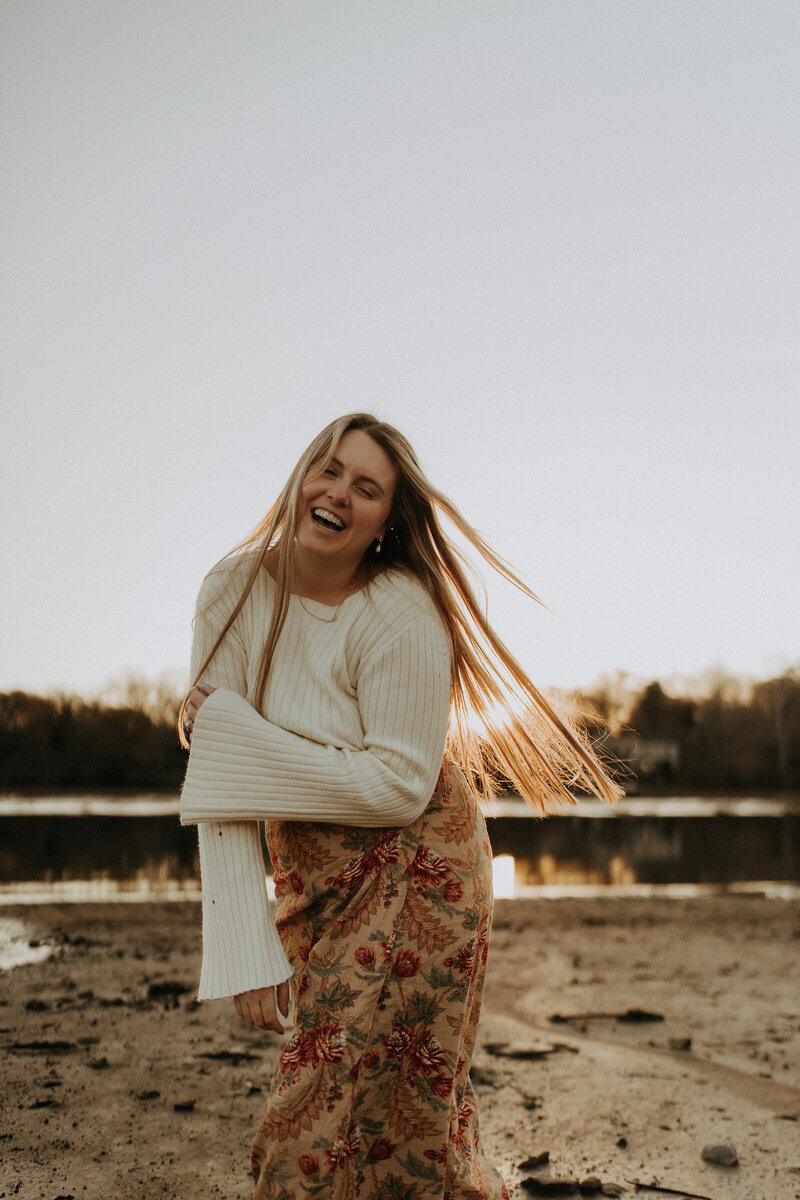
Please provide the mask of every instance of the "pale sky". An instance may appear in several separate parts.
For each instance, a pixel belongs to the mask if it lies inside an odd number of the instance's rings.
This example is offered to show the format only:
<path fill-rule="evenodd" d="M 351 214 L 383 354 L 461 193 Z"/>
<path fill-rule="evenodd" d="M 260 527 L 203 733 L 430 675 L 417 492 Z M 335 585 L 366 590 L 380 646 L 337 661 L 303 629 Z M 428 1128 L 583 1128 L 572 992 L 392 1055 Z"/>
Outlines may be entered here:
<path fill-rule="evenodd" d="M 310 437 L 339 413 L 367 408 L 408 434 L 433 480 L 518 568 L 552 613 L 489 583 L 490 617 L 541 685 L 580 686 L 619 669 L 644 680 L 720 667 L 761 678 L 800 662 L 798 496 L 800 341 L 800 5 L 768 0 L 412 0 L 347 2 L 247 0 L 4 0 L 0 5 L 0 181 L 3 295 L 0 325 L 2 561 L 0 689 L 95 691 L 129 672 L 153 676 L 187 663 L 194 598 L 204 572 L 259 520 Z"/>

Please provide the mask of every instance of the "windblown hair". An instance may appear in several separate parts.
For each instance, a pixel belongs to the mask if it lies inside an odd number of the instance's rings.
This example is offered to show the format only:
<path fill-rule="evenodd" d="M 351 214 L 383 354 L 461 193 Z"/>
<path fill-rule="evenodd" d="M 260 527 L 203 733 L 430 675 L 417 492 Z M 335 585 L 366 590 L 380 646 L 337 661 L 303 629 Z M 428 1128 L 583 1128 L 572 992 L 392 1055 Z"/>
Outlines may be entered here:
<path fill-rule="evenodd" d="M 527 802 L 542 814 L 564 802 L 575 803 L 577 791 L 614 801 L 624 794 L 581 731 L 555 711 L 490 625 L 468 576 L 472 565 L 443 530 L 439 516 L 446 517 L 494 570 L 536 602 L 540 600 L 424 475 L 409 441 L 391 426 L 366 413 L 354 413 L 331 422 L 308 446 L 271 509 L 253 532 L 230 552 L 248 564 L 243 588 L 213 646 L 199 668 L 194 684 L 200 679 L 245 602 L 270 550 L 275 549 L 277 595 L 252 701 L 257 709 L 262 705 L 274 651 L 287 614 L 294 571 L 294 548 L 303 484 L 329 466 L 346 431 L 361 430 L 384 450 L 399 472 L 392 507 L 380 556 L 370 547 L 361 566 L 365 586 L 386 570 L 400 570 L 414 576 L 431 596 L 450 637 L 453 665 L 450 730 L 447 749 L 481 798 L 491 800 L 500 783 L 510 783 Z M 183 728 L 184 705 L 179 720 L 181 743 L 188 748 Z"/>

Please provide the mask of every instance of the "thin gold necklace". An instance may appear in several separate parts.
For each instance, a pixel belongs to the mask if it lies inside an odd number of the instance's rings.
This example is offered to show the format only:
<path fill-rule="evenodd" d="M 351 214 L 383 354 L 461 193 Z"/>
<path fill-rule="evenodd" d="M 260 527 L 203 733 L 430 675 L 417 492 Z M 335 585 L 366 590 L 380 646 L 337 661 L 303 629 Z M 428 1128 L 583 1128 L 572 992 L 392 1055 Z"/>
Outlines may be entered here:
<path fill-rule="evenodd" d="M 322 617 L 307 608 L 301 595 L 296 594 L 301 606 L 308 615 L 323 623 L 334 623 L 337 619 L 341 608 L 344 603 L 356 589 L 357 585 L 356 581 L 353 581 L 336 608 L 332 617 Z M 317 603 L 322 602 L 311 601 Z"/>

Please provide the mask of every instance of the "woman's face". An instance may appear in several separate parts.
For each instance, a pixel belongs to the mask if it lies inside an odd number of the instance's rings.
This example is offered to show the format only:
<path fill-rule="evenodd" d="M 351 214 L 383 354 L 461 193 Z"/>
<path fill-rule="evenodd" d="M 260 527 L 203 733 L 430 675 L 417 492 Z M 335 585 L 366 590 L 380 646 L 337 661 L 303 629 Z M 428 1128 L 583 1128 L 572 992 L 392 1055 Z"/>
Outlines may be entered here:
<path fill-rule="evenodd" d="M 397 476 L 396 468 L 386 452 L 363 430 L 349 430 L 341 439 L 335 457 L 323 473 L 307 480 L 302 489 L 300 510 L 296 535 L 298 548 L 310 554 L 349 565 L 355 570 L 370 546 L 384 532 L 391 510 Z"/>

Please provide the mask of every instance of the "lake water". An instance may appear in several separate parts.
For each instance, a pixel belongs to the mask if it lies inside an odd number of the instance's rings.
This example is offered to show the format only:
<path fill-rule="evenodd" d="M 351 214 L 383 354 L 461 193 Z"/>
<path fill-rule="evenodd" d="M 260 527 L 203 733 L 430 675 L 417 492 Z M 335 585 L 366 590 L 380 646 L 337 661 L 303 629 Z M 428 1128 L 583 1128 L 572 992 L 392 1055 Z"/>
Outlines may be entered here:
<path fill-rule="evenodd" d="M 598 888 L 633 889 L 680 886 L 728 888 L 767 883 L 800 885 L 800 797 L 708 797 L 627 798 L 614 807 L 587 800 L 546 820 L 538 820 L 518 797 L 496 802 L 487 822 L 495 856 L 513 856 L 511 879 L 507 862 L 505 890 Z M 178 798 L 156 794 L 125 797 L 88 795 L 0 796 L 0 903 L 122 899 L 198 899 L 195 831 L 178 824 Z"/>
<path fill-rule="evenodd" d="M 653 798 L 631 797 L 613 807 L 587 800 L 544 821 L 537 820 L 522 800 L 511 798 L 496 803 L 487 821 L 495 859 L 495 890 L 497 896 L 665 896 L 677 898 L 722 892 L 759 893 L 778 900 L 800 898 L 800 797 L 681 797 Z M 0 800 L 0 906 L 80 902 L 199 901 L 195 830 L 179 826 L 176 796 L 39 796 L 1 795 Z M 27 927 L 15 918 L 0 918 L 0 970 L 47 957 L 51 947 L 30 942 Z"/>

